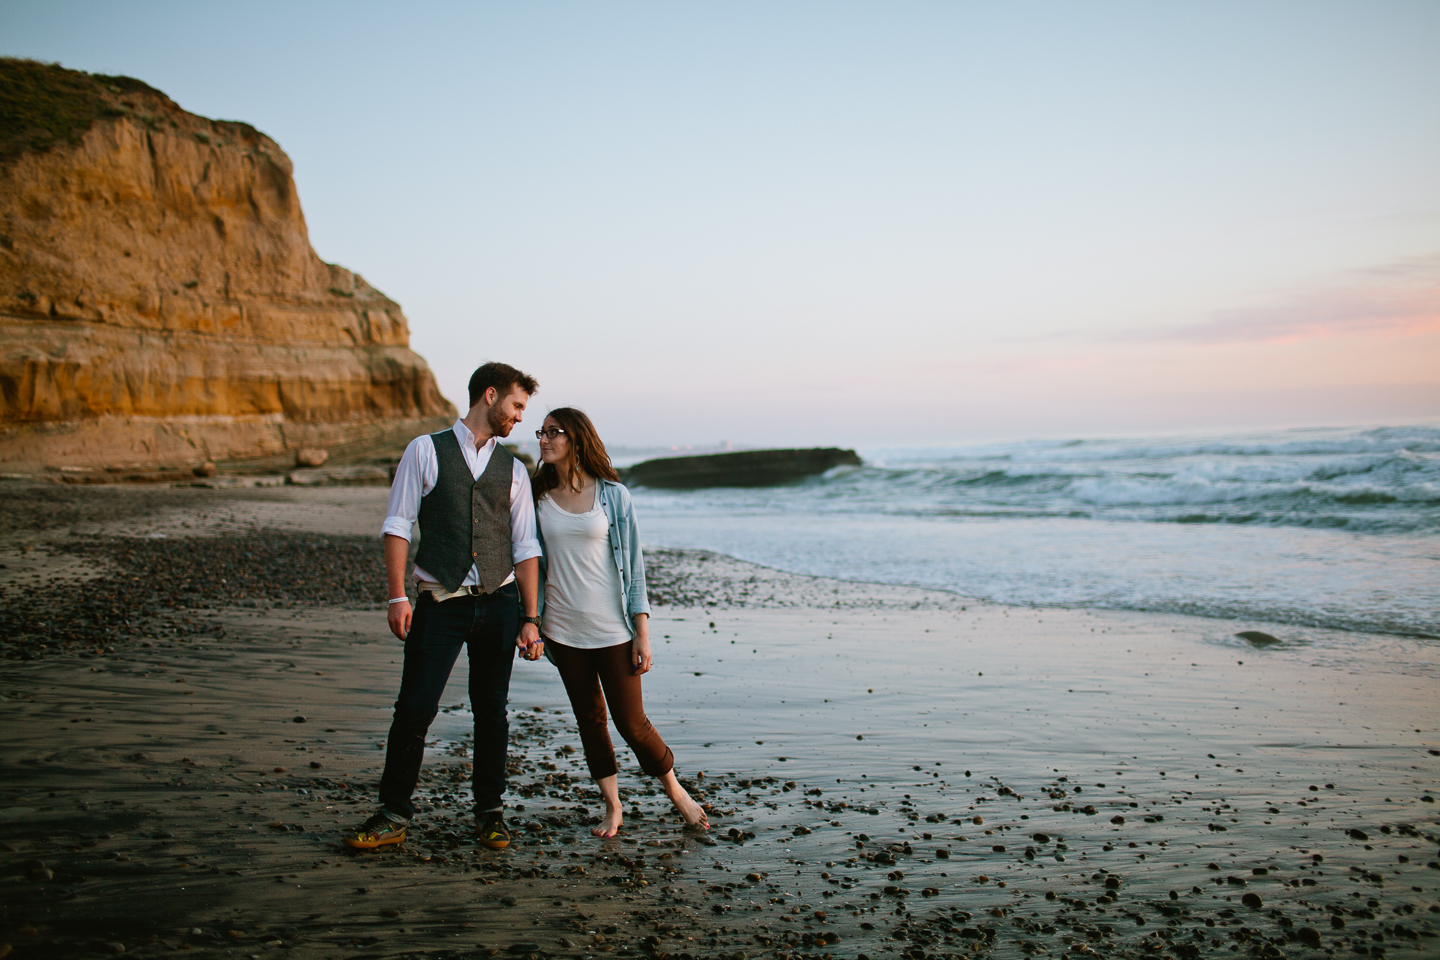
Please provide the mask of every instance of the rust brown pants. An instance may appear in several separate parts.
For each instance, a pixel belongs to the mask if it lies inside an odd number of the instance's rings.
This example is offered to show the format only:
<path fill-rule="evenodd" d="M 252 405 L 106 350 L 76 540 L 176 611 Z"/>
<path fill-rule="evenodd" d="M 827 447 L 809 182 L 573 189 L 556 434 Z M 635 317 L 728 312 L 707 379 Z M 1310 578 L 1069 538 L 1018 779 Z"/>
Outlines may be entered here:
<path fill-rule="evenodd" d="M 546 649 L 559 671 L 576 718 L 589 771 L 595 780 L 617 775 L 618 769 L 607 721 L 607 702 L 621 736 L 634 752 L 643 770 L 653 776 L 661 776 L 673 769 L 673 754 L 645 715 L 641 689 L 641 677 L 634 673 L 631 659 L 633 646 L 629 642 L 597 649 L 576 648 L 546 639 Z"/>

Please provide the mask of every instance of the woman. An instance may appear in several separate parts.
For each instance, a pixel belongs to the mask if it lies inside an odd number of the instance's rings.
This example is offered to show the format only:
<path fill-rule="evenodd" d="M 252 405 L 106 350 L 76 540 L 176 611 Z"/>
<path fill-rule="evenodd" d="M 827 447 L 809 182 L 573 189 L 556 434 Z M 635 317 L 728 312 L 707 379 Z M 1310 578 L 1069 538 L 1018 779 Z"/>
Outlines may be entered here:
<path fill-rule="evenodd" d="M 616 835 L 624 817 L 618 790 L 616 758 L 607 725 L 607 702 L 622 735 L 647 774 L 659 777 L 666 794 L 687 825 L 707 830 L 708 816 L 675 778 L 672 753 L 644 714 L 640 677 L 652 667 L 644 568 L 630 494 L 620 482 L 590 418 L 577 408 L 560 408 L 550 411 L 536 435 L 540 442 L 541 463 L 532 484 L 542 549 L 542 637 L 551 660 L 557 666 L 576 717 L 588 767 L 602 794 L 606 814 L 591 833 L 604 839 Z"/>

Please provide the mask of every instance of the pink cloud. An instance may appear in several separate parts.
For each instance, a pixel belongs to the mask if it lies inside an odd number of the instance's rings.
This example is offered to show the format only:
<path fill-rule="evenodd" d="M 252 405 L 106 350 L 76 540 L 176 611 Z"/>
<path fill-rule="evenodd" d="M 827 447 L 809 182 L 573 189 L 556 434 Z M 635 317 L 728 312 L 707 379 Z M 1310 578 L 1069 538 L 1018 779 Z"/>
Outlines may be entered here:
<path fill-rule="evenodd" d="M 1285 343 L 1343 337 L 1399 338 L 1440 331 L 1440 253 L 1352 272 L 1349 281 L 1327 290 L 1301 294 L 1280 302 L 1217 312 L 1209 322 L 1124 339 L 1179 340 L 1197 344 L 1218 345 L 1240 343 Z"/>

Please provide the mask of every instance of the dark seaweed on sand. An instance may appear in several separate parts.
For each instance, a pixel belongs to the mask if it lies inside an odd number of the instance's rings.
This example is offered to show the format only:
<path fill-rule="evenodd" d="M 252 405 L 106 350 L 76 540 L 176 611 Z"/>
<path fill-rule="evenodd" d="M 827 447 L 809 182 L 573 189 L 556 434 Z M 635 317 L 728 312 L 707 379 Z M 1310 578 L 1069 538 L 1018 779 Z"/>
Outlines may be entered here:
<path fill-rule="evenodd" d="M 219 606 L 369 605 L 386 601 L 385 573 L 378 540 L 370 537 L 263 531 L 241 536 L 162 539 L 117 538 L 67 545 L 61 549 L 104 565 L 108 572 L 95 579 L 0 591 L 0 650 L 6 658 L 31 659 L 59 651 L 88 652 L 135 640 L 224 635 L 221 625 L 207 621 L 202 613 Z"/>

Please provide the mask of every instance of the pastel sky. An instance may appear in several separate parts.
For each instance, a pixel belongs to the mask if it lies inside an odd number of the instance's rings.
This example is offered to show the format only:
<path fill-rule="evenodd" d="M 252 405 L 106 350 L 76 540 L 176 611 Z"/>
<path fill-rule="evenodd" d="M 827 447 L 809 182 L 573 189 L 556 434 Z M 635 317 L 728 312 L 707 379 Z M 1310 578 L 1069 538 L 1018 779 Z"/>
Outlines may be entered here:
<path fill-rule="evenodd" d="M 1440 419 L 1440 2 L 1156 2 L 292 3 L 0 1 L 0 52 L 141 78 L 201 115 L 252 122 L 291 155 L 314 246 L 400 301 L 445 393 L 463 407 L 467 375 L 481 359 L 505 359 L 540 378 L 536 408 L 575 403 L 589 410 L 613 444 L 869 444 Z"/>

